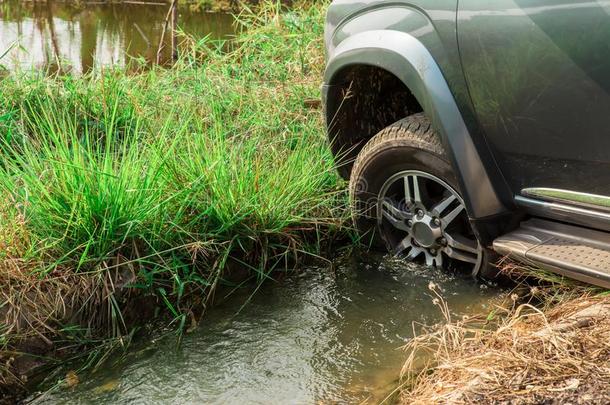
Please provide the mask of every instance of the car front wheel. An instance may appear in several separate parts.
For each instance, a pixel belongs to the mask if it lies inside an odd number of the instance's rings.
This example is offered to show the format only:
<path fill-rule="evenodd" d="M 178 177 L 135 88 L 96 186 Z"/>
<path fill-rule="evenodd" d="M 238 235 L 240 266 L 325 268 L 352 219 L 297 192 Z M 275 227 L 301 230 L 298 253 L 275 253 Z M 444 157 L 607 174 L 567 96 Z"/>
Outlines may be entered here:
<path fill-rule="evenodd" d="M 353 167 L 350 182 L 350 197 L 354 222 L 364 242 L 376 246 L 385 246 L 393 254 L 428 265 L 463 271 L 476 275 L 485 271 L 488 266 L 488 252 L 477 240 L 471 228 L 463 199 L 458 191 L 457 180 L 440 142 L 426 117 L 422 114 L 415 114 L 393 124 L 383 130 L 371 139 L 360 152 Z"/>

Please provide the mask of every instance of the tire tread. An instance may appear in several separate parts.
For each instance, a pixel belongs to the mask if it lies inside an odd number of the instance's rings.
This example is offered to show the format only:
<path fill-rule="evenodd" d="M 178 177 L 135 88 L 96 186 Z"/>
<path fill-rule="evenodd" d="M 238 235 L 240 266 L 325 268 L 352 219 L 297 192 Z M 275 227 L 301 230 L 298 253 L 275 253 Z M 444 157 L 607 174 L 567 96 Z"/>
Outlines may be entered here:
<path fill-rule="evenodd" d="M 349 189 L 350 201 L 354 201 L 358 179 L 366 166 L 377 154 L 388 149 L 404 146 L 413 147 L 431 152 L 448 162 L 444 149 L 439 138 L 433 128 L 428 118 L 422 113 L 417 113 L 404 118 L 385 128 L 370 139 L 359 153 L 352 170 L 350 178 Z"/>

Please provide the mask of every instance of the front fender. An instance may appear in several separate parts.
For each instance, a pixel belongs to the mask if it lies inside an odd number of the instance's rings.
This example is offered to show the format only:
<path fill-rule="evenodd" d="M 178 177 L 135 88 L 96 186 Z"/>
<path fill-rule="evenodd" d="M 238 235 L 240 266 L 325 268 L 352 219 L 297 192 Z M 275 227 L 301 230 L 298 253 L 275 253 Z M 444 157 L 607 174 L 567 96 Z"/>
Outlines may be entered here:
<path fill-rule="evenodd" d="M 453 96 L 439 67 L 425 46 L 415 37 L 407 33 L 389 30 L 373 30 L 355 34 L 342 41 L 333 51 L 327 66 L 324 79 L 325 85 L 330 86 L 342 83 L 341 72 L 344 68 L 355 65 L 369 65 L 381 68 L 393 74 L 405 84 L 417 100 L 441 137 L 458 178 L 470 216 L 475 219 L 498 215 L 506 211 L 475 146 Z"/>

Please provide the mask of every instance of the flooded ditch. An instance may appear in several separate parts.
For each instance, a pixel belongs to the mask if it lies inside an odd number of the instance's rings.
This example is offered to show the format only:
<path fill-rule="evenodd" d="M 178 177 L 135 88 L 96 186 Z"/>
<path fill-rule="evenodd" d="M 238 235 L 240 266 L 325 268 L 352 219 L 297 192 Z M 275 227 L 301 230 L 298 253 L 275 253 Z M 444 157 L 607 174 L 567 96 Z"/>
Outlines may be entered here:
<path fill-rule="evenodd" d="M 454 316 L 489 312 L 494 303 L 503 295 L 501 291 L 437 270 L 377 255 L 355 254 L 336 260 L 332 265 L 308 268 L 276 282 L 267 283 L 243 306 L 253 291 L 243 290 L 210 310 L 199 327 L 186 336 L 179 348 L 174 337 L 154 342 L 140 342 L 133 347 L 126 360 L 88 376 L 82 376 L 82 382 L 73 388 L 60 388 L 38 399 L 43 403 L 219 403 L 297 403 L 381 401 L 394 389 L 405 357 L 400 349 L 422 324 L 430 325 L 443 320 L 440 311 L 433 304 L 428 286 L 431 281 L 439 286 Z"/>

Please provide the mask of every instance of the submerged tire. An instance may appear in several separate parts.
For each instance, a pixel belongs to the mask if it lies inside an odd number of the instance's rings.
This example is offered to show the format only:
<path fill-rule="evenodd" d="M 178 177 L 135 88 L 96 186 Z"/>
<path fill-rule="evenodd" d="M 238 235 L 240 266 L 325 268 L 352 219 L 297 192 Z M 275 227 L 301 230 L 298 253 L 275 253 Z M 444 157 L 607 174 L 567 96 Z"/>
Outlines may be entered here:
<path fill-rule="evenodd" d="M 425 115 L 421 113 L 404 118 L 384 129 L 372 138 L 359 153 L 352 170 L 349 190 L 354 224 L 366 245 L 377 248 L 383 247 L 410 260 L 423 260 L 428 265 L 447 268 L 459 268 L 477 275 L 487 271 L 489 252 L 480 245 L 472 231 L 463 201 L 459 192 L 458 182 L 439 139 Z"/>

